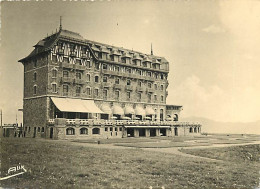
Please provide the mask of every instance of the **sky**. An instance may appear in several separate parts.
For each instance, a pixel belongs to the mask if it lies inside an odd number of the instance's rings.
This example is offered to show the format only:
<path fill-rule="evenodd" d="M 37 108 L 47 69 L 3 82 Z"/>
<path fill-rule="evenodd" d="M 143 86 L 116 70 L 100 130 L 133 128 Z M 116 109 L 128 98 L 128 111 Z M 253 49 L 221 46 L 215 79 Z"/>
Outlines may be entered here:
<path fill-rule="evenodd" d="M 167 104 L 183 105 L 182 117 L 202 117 L 218 121 L 239 122 L 252 122 L 260 119 L 260 83 L 258 79 L 260 72 L 260 47 L 260 1 L 243 0 L 225 1 L 210 0 L 184 1 L 177 0 L 167 1 L 129 1 L 85 1 L 81 2 L 65 1 L 51 1 L 1 2 L 0 81 L 0 107 L 3 111 L 3 123 L 14 123 L 17 115 L 19 123 L 23 114 L 17 110 L 23 106 L 23 65 L 17 61 L 26 56 L 33 50 L 33 46 L 41 39 L 54 32 L 59 26 L 59 19 L 61 15 L 63 28 L 79 33 L 86 39 L 135 50 L 145 53 L 150 53 L 151 42 L 153 46 L 154 55 L 163 56 L 168 60 L 170 65 L 169 82 Z"/>

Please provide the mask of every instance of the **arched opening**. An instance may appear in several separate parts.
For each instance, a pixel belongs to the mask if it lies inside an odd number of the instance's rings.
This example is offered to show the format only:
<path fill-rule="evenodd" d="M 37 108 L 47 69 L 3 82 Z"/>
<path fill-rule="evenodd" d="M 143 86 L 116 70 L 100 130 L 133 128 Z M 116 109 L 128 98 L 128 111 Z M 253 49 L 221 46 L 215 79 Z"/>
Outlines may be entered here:
<path fill-rule="evenodd" d="M 80 134 L 83 135 L 88 135 L 88 129 L 86 128 L 81 128 L 80 130 Z"/>
<path fill-rule="evenodd" d="M 99 135 L 100 133 L 100 129 L 98 128 L 93 128 L 92 130 L 92 134 L 96 134 Z"/>
<path fill-rule="evenodd" d="M 197 127 L 194 128 L 194 133 L 197 133 Z"/>
<path fill-rule="evenodd" d="M 193 132 L 193 128 L 191 127 L 190 126 L 189 132 L 192 133 Z"/>
<path fill-rule="evenodd" d="M 73 128 L 67 128 L 66 131 L 66 135 L 75 135 L 75 129 Z"/>
<path fill-rule="evenodd" d="M 174 116 L 174 121 L 178 121 L 178 114 L 174 114 L 175 118 Z"/>

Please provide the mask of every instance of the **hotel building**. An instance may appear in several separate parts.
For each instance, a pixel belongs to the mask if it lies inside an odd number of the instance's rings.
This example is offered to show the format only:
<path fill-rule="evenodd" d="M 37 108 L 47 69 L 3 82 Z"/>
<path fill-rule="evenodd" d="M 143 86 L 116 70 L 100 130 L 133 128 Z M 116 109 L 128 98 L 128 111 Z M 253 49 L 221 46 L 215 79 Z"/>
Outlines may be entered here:
<path fill-rule="evenodd" d="M 24 105 L 23 109 L 24 131 L 26 137 L 39 137 L 57 139 L 84 138 L 94 137 L 105 138 L 115 137 L 168 136 L 198 135 L 201 131 L 201 125 L 197 123 L 180 122 L 179 118 L 182 106 L 166 104 L 168 83 L 169 63 L 164 57 L 155 56 L 151 49 L 151 54 L 147 54 L 84 39 L 80 34 L 70 31 L 64 30 L 61 25 L 59 31 L 41 40 L 34 46 L 34 50 L 26 57 L 18 61 L 24 65 Z"/>

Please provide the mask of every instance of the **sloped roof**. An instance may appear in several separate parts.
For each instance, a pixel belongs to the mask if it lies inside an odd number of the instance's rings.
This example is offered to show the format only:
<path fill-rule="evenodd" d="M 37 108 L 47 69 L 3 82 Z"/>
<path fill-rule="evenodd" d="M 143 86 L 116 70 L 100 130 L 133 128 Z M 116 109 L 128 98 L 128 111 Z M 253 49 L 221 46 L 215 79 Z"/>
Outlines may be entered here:
<path fill-rule="evenodd" d="M 122 55 L 117 51 L 120 50 L 129 55 L 128 53 L 130 53 L 134 54 L 134 59 L 138 59 L 142 60 L 143 59 L 141 56 L 147 57 L 146 59 L 151 61 L 153 59 L 161 59 L 161 63 L 168 62 L 164 57 L 161 57 L 153 55 L 148 54 L 144 54 L 140 52 L 122 48 L 123 47 L 117 47 L 93 41 L 84 39 L 79 33 L 74 32 L 67 30 L 62 29 L 56 33 L 41 40 L 34 46 L 35 48 L 28 56 L 20 60 L 19 61 L 19 62 L 23 62 L 25 60 L 43 52 L 50 50 L 54 45 L 60 38 L 73 40 L 77 42 L 83 43 L 83 44 L 92 46 L 91 49 L 99 50 L 100 51 L 120 55 Z M 101 46 L 101 49 L 94 47 L 96 45 Z M 110 52 L 107 48 L 114 49 Z M 41 47 L 39 48 L 36 47 Z"/>

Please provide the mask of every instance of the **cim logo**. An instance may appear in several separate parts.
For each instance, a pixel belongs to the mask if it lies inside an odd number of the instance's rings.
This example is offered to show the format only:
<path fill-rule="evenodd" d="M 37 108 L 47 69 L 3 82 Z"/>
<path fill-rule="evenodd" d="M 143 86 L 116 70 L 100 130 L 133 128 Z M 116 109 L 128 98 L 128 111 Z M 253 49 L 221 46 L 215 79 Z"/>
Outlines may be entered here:
<path fill-rule="evenodd" d="M 3 180 L 14 177 L 15 176 L 16 176 L 26 173 L 27 171 L 24 167 L 24 165 L 20 165 L 20 164 L 17 166 L 9 168 L 7 174 L 9 176 L 1 177 L 0 180 Z"/>

